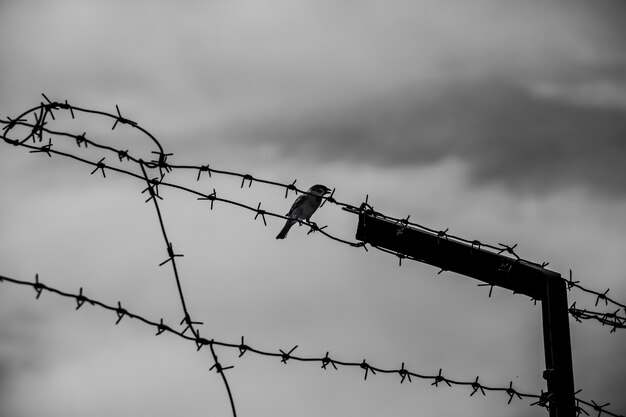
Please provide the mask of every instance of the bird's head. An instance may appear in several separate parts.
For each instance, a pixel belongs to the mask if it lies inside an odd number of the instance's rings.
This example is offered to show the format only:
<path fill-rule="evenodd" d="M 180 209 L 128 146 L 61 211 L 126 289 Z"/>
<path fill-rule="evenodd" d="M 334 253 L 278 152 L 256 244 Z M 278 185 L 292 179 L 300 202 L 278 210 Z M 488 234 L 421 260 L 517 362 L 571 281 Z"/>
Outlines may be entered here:
<path fill-rule="evenodd" d="M 327 187 L 321 184 L 317 184 L 309 188 L 308 192 L 314 194 L 318 195 L 323 196 L 330 193 L 332 191 Z"/>

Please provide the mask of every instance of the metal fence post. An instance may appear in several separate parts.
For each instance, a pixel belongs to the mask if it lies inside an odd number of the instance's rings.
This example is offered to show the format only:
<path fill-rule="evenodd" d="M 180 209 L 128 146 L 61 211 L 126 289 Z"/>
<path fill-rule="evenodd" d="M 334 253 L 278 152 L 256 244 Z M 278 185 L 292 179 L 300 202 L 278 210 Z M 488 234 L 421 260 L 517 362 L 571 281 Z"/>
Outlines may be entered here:
<path fill-rule="evenodd" d="M 541 301 L 546 369 L 543 376 L 547 381 L 548 392 L 546 398 L 550 411 L 550 417 L 576 417 L 576 412 L 566 284 L 558 273 L 546 269 L 541 265 L 517 258 L 512 258 L 476 245 L 448 238 L 445 232 L 437 233 L 411 227 L 406 223 L 396 222 L 377 216 L 375 212 L 360 209 L 356 238 L 362 241 L 404 257 L 412 259 L 485 282 L 489 285 L 505 288 Z"/>
<path fill-rule="evenodd" d="M 554 405 L 550 407 L 550 417 L 576 417 L 576 408 L 574 394 L 574 384 L 567 298 L 567 292 L 565 283 L 558 274 L 553 274 L 544 273 L 546 280 L 546 294 L 542 302 L 542 312 L 546 369 L 543 376 L 547 381 L 548 391 L 555 397 Z"/>

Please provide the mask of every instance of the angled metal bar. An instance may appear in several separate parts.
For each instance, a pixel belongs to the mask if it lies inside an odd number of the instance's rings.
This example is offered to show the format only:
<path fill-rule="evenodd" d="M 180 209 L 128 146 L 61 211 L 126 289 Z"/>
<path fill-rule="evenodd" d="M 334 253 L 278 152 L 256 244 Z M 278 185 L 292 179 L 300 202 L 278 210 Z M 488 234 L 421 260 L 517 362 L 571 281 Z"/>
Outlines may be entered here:
<path fill-rule="evenodd" d="M 542 313 L 544 340 L 544 347 L 546 366 L 544 377 L 547 381 L 548 391 L 554 394 L 556 406 L 550 409 L 550 417 L 577 416 L 576 409 L 572 354 L 570 337 L 567 292 L 566 286 L 560 275 L 547 270 L 545 274 L 546 296 L 542 301 Z"/>
<path fill-rule="evenodd" d="M 576 413 L 567 298 L 565 283 L 558 273 L 548 270 L 537 264 L 483 249 L 477 244 L 472 245 L 449 237 L 444 233 L 435 233 L 415 228 L 405 223 L 390 220 L 368 210 L 361 210 L 359 214 L 359 220 L 356 237 L 360 241 L 394 252 L 400 256 L 409 257 L 434 266 L 479 280 L 493 286 L 502 287 L 541 301 L 546 369 L 543 376 L 547 381 L 550 403 L 550 417 L 574 417 Z"/>

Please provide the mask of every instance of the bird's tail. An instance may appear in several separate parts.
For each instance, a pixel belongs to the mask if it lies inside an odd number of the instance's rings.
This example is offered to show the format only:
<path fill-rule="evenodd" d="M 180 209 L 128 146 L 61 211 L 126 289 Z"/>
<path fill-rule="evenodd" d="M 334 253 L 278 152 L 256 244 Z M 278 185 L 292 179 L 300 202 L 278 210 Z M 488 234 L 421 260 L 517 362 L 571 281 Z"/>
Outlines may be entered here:
<path fill-rule="evenodd" d="M 288 232 L 295 222 L 294 220 L 287 220 L 287 221 L 282 229 L 276 237 L 276 239 L 284 239 L 287 235 Z"/>

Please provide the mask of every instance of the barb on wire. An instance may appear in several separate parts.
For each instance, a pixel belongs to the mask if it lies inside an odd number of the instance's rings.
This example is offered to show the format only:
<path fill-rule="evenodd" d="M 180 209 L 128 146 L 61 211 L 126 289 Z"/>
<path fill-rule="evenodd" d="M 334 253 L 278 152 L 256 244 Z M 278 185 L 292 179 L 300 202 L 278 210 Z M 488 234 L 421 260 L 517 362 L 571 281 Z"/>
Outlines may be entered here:
<path fill-rule="evenodd" d="M 30 153 L 46 153 L 49 157 L 53 156 L 51 154 L 52 142 L 50 137 L 48 144 L 38 147 L 35 149 L 30 151 Z"/>
<path fill-rule="evenodd" d="M 403 361 L 401 367 L 398 371 L 398 375 L 399 374 L 401 378 L 400 383 L 402 384 L 406 378 L 410 382 L 412 382 L 411 378 L 411 374 L 405 369 L 405 364 Z"/>
<path fill-rule="evenodd" d="M 256 209 L 256 213 L 254 217 L 254 220 L 256 220 L 260 215 L 262 219 L 265 226 L 267 226 L 267 222 L 265 217 L 266 211 L 261 209 L 261 202 L 259 202 L 257 207 Z"/>
<path fill-rule="evenodd" d="M 118 319 L 115 324 L 118 325 L 121 321 L 123 317 L 127 314 L 127 312 L 122 306 L 120 301 L 118 301 L 118 307 L 116 311 L 116 313 L 118 317 Z"/>
<path fill-rule="evenodd" d="M 244 174 L 242 178 L 240 189 L 244 187 L 246 181 L 248 181 L 248 188 L 250 188 L 251 187 L 254 180 L 254 178 L 252 175 L 248 174 Z"/>
<path fill-rule="evenodd" d="M 360 361 L 345 361 L 331 358 L 328 351 L 322 357 L 302 357 L 293 354 L 298 345 L 287 351 L 280 349 L 276 351 L 268 351 L 253 347 L 245 342 L 243 335 L 240 342 L 228 342 L 202 338 L 197 331 L 190 335 L 164 323 L 162 318 L 158 321 L 152 320 L 122 307 L 120 300 L 116 305 L 110 305 L 85 295 L 81 289 L 78 294 L 66 292 L 42 283 L 37 274 L 34 282 L 21 280 L 0 275 L 0 283 L 7 283 L 34 288 L 37 292 L 37 298 L 44 291 L 63 297 L 71 299 L 82 306 L 84 303 L 113 312 L 117 318 L 116 325 L 120 322 L 122 317 L 137 320 L 157 330 L 156 336 L 166 333 L 171 334 L 195 344 L 197 348 L 208 345 L 211 351 L 213 365 L 208 369 L 215 370 L 225 379 L 225 371 L 234 367 L 221 365 L 213 347 L 218 346 L 239 351 L 239 357 L 248 352 L 261 356 L 277 358 L 286 365 L 288 361 L 305 362 L 315 362 L 320 363 L 322 369 L 326 369 L 329 363 L 337 370 L 341 368 L 359 368 L 365 371 L 364 379 L 370 374 L 396 374 L 401 377 L 400 384 L 407 379 L 412 383 L 412 378 L 430 381 L 432 386 L 437 387 L 442 383 L 449 387 L 460 387 L 467 386 L 470 390 L 470 397 L 479 392 L 485 396 L 488 392 L 499 392 L 507 394 L 509 404 L 513 398 L 535 400 L 530 405 L 546 408 L 556 403 L 551 394 L 543 391 L 539 394 L 527 393 L 522 392 L 513 387 L 512 381 L 506 386 L 489 386 L 479 382 L 478 376 L 473 380 L 466 381 L 456 380 L 444 375 L 441 368 L 435 375 L 423 374 L 408 370 L 403 362 L 399 369 L 387 369 L 372 365 L 365 360 Z M 586 413 L 585 407 L 613 417 L 625 417 L 606 409 L 611 404 L 600 405 L 594 401 L 588 401 L 576 397 L 578 407 Z"/>
<path fill-rule="evenodd" d="M 287 362 L 291 357 L 291 353 L 297 349 L 298 345 L 297 345 L 287 352 L 285 352 L 281 349 L 279 349 L 280 352 L 282 356 L 281 358 L 281 362 L 284 364 L 287 364 Z"/>
<path fill-rule="evenodd" d="M 517 246 L 517 244 L 512 245 L 514 246 L 505 245 L 507 244 L 497 243 L 503 248 L 497 253 L 501 254 L 504 252 L 505 252 L 512 255 L 517 259 L 520 259 L 520 257 L 516 254 L 514 250 Z"/>
<path fill-rule="evenodd" d="M 208 172 L 209 176 L 210 177 L 211 177 L 211 173 L 210 166 L 209 164 L 205 165 L 201 165 L 198 169 L 198 173 L 197 180 L 198 182 L 202 173 L 203 172 Z"/>
<path fill-rule="evenodd" d="M 483 387 L 479 382 L 479 376 L 477 376 L 475 380 L 471 385 L 472 389 L 472 392 L 470 393 L 470 397 L 479 392 L 484 396 L 486 396 L 486 394 Z"/>
<path fill-rule="evenodd" d="M 161 178 L 162 180 L 165 175 L 164 170 L 167 174 L 172 171 L 172 169 L 167 161 L 168 156 L 174 155 L 171 153 L 164 153 L 162 150 L 157 152 L 153 150 L 151 153 L 159 155 L 157 159 L 150 161 L 150 165 L 153 167 L 157 167 L 159 170 Z"/>
<path fill-rule="evenodd" d="M 32 128 L 31 133 L 33 140 L 35 136 L 38 137 L 40 143 L 43 139 L 43 128 L 47 123 L 45 119 L 46 114 L 50 114 L 54 120 L 53 112 L 52 114 L 51 110 L 49 113 L 45 113 L 42 106 L 39 113 L 33 113 L 33 117 L 35 118 L 35 122 Z"/>
<path fill-rule="evenodd" d="M 323 369 L 327 369 L 327 365 L 330 364 L 332 365 L 335 370 L 338 370 L 338 368 L 335 363 L 329 356 L 329 352 L 327 351 L 325 355 L 322 359 L 321 361 L 322 363 L 321 368 Z"/>
<path fill-rule="evenodd" d="M 106 166 L 103 161 L 106 159 L 103 157 L 96 163 L 96 167 L 91 173 L 92 176 L 96 171 L 101 170 L 103 177 L 106 178 L 106 174 L 104 168 L 106 168 Z"/>
<path fill-rule="evenodd" d="M 122 116 L 118 105 L 116 104 L 115 106 L 117 114 L 117 118 L 116 116 L 115 122 L 112 127 L 112 130 L 114 130 L 118 123 L 123 124 L 128 124 L 132 126 L 137 126 L 137 123 L 129 119 L 125 118 Z"/>
<path fill-rule="evenodd" d="M 293 191 L 296 195 L 298 191 L 296 187 L 295 186 L 297 179 L 295 179 L 292 183 L 287 185 L 285 188 L 285 198 L 289 197 L 288 196 L 289 191 Z M 325 200 L 321 203 L 323 204 L 325 201 Z"/>

